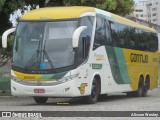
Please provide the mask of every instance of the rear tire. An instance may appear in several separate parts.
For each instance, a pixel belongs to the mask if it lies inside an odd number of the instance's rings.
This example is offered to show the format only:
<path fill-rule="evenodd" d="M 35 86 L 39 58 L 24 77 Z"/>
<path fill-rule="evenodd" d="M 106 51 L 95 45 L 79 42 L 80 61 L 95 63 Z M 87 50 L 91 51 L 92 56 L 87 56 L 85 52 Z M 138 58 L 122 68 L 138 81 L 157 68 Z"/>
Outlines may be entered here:
<path fill-rule="evenodd" d="M 46 102 L 48 99 L 48 97 L 34 97 L 34 101 L 38 104 L 42 104 L 46 103 Z"/>
<path fill-rule="evenodd" d="M 144 93 L 144 84 L 143 80 L 141 80 L 143 78 L 140 78 L 140 82 L 139 81 L 138 89 L 135 93 L 136 97 L 142 97 Z"/>
<path fill-rule="evenodd" d="M 99 93 L 99 86 L 97 80 L 94 79 L 92 84 L 91 95 L 85 97 L 85 99 L 86 103 L 91 104 L 95 104 L 97 101 Z"/>
<path fill-rule="evenodd" d="M 151 77 L 147 76 L 145 81 L 144 90 L 142 96 L 145 97 L 147 96 L 148 91 L 150 87 L 150 78 Z"/>
<path fill-rule="evenodd" d="M 140 83 L 138 89 L 135 93 L 136 97 L 142 97 L 143 91 L 144 91 L 144 87 L 143 83 Z"/>
<path fill-rule="evenodd" d="M 147 86 L 145 84 L 144 89 L 142 95 L 144 97 L 146 97 L 147 96 L 148 90 Z"/>
<path fill-rule="evenodd" d="M 140 80 L 138 86 L 138 90 L 137 91 L 127 92 L 127 96 L 132 97 L 141 97 L 146 95 L 147 93 L 146 89 L 145 88 L 144 83 L 142 79 L 144 78 L 140 77 Z"/>

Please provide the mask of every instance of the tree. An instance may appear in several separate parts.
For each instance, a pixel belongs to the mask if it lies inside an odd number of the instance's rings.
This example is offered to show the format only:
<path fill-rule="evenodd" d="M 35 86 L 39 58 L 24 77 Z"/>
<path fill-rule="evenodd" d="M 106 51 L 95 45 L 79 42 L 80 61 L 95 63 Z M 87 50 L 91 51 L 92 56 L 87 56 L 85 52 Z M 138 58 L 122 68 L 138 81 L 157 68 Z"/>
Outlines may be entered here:
<path fill-rule="evenodd" d="M 86 6 L 90 6 L 99 8 L 104 10 L 109 11 L 116 14 L 123 16 L 125 16 L 133 12 L 134 8 L 134 4 L 135 4 L 133 0 L 64 0 L 64 4 L 67 6 L 79 5 Z"/>
<path fill-rule="evenodd" d="M 115 9 L 111 10 L 110 12 L 123 16 L 124 16 L 128 15 L 134 11 L 134 4 L 135 4 L 133 0 L 116 0 L 117 5 Z"/>
<path fill-rule="evenodd" d="M 11 58 L 12 54 L 11 50 L 12 52 L 13 35 L 9 36 L 8 46 L 7 49 L 4 49 L 1 47 L 2 45 L 1 41 L 2 33 L 6 30 L 12 27 L 12 25 L 9 21 L 9 17 L 12 12 L 18 8 L 22 8 L 25 4 L 29 4 L 30 3 L 26 3 L 22 0 L 0 0 L 0 66 L 2 66 Z"/>

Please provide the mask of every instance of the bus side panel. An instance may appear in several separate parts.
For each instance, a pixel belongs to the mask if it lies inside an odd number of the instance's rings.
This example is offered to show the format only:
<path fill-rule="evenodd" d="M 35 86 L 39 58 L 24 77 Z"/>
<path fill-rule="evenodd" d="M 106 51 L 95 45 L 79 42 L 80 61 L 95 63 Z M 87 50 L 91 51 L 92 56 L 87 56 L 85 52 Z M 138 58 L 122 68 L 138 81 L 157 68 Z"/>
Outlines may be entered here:
<path fill-rule="evenodd" d="M 138 84 L 140 75 L 143 75 L 144 79 L 144 82 L 147 75 L 151 76 L 150 77 L 150 89 L 156 88 L 158 85 L 158 53 L 144 52 L 135 50 L 123 49 L 127 65 L 129 75 L 132 81 L 131 87 L 133 90 L 137 90 L 138 88 Z"/>
<path fill-rule="evenodd" d="M 119 67 L 116 63 L 115 65 L 114 59 L 118 59 L 114 50 L 114 47 L 100 46 L 95 50 L 91 52 L 88 62 L 92 67 L 90 72 L 89 70 L 89 74 L 92 75 L 92 78 L 89 79 L 93 79 L 96 74 L 100 75 L 101 81 L 101 94 L 117 92 L 123 92 L 132 91 L 132 90 L 129 83 L 125 81 L 119 81 L 119 77 L 122 72 L 123 74 L 123 71 L 120 72 L 115 69 L 119 69 Z M 118 75 L 116 74 L 117 72 L 119 73 Z M 115 53 L 114 54 L 114 55 L 111 54 Z"/>

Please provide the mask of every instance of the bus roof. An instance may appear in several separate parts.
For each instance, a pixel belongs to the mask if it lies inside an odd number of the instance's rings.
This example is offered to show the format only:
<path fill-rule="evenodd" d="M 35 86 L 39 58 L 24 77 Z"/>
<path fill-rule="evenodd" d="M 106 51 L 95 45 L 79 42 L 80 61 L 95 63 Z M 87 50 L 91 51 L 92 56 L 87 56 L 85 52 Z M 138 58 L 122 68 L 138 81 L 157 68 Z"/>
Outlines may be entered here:
<path fill-rule="evenodd" d="M 21 20 L 47 20 L 60 19 L 75 18 L 79 18 L 83 13 L 90 12 L 95 12 L 95 9 L 91 7 L 75 6 L 71 7 L 50 7 L 42 8 L 34 10 L 31 11 L 23 15 L 20 19 Z"/>
<path fill-rule="evenodd" d="M 95 8 L 91 7 L 81 6 L 71 6 L 69 7 L 50 7 L 42 8 L 34 10 L 31 11 L 23 15 L 20 19 L 21 20 L 49 20 L 64 19 L 79 18 L 83 13 L 90 12 L 95 12 L 102 15 L 107 17 L 116 22 L 127 25 L 144 30 L 151 32 L 157 33 L 157 31 L 156 30 L 139 24 L 123 17 L 117 15 L 103 10 L 97 9 L 100 12 L 97 12 Z"/>

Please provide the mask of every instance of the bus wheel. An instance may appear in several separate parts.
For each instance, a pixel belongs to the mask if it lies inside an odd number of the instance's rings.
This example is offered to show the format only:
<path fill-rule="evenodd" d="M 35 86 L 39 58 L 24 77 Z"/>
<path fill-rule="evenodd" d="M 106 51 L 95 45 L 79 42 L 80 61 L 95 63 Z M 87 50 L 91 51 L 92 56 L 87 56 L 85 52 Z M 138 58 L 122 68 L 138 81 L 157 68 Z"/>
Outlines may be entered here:
<path fill-rule="evenodd" d="M 150 82 L 149 78 L 150 80 L 149 76 L 145 79 L 147 79 L 144 86 L 144 90 L 142 96 L 145 97 L 146 97 L 150 86 Z"/>
<path fill-rule="evenodd" d="M 148 88 L 149 90 L 148 85 L 149 84 L 145 83 L 144 88 L 142 95 L 144 97 L 146 97 L 148 92 Z"/>
<path fill-rule="evenodd" d="M 43 104 L 47 102 L 46 101 L 49 99 L 46 97 L 34 97 L 34 101 L 39 104 Z"/>
<path fill-rule="evenodd" d="M 144 85 L 144 91 L 143 89 L 142 97 L 146 97 L 148 92 L 148 90 Z"/>
<path fill-rule="evenodd" d="M 86 102 L 89 104 L 95 104 L 97 101 L 99 93 L 99 87 L 98 82 L 94 79 L 92 84 L 91 95 L 85 97 Z"/>
<path fill-rule="evenodd" d="M 135 93 L 136 96 L 138 97 L 142 97 L 142 96 L 144 92 L 144 83 L 142 82 L 140 82 L 138 88 L 138 89 Z"/>

